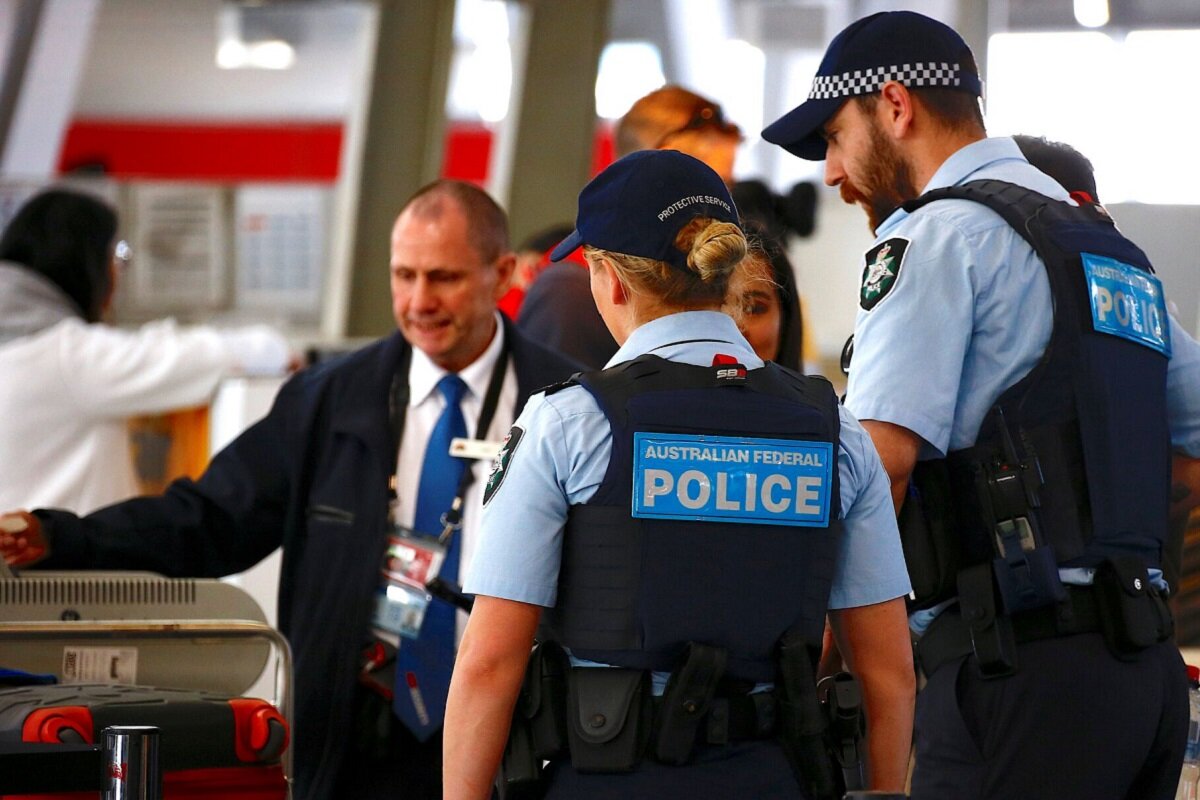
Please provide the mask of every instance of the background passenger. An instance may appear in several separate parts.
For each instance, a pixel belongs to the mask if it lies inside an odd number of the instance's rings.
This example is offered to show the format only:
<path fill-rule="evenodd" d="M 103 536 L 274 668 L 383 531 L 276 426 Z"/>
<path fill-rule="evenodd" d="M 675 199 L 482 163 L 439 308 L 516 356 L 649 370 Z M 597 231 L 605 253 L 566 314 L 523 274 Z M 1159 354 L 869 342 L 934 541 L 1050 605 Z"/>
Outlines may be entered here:
<path fill-rule="evenodd" d="M 286 340 L 267 326 L 222 330 L 209 327 L 183 328 L 168 320 L 150 323 L 136 330 L 124 330 L 102 322 L 121 274 L 131 261 L 130 248 L 116 238 L 118 223 L 115 211 L 99 198 L 56 188 L 33 197 L 14 216 L 0 238 L 0 453 L 0 507 L 55 507 L 85 513 L 139 493 L 131 451 L 127 418 L 205 404 L 223 376 L 235 373 L 283 374 L 291 358 Z"/>
<path fill-rule="evenodd" d="M 775 240 L 765 239 L 751 247 L 731 286 L 730 296 L 726 302 L 727 310 L 738 324 L 739 329 L 761 359 L 775 362 L 798 372 L 802 371 L 800 306 L 796 292 L 794 273 L 784 250 Z"/>

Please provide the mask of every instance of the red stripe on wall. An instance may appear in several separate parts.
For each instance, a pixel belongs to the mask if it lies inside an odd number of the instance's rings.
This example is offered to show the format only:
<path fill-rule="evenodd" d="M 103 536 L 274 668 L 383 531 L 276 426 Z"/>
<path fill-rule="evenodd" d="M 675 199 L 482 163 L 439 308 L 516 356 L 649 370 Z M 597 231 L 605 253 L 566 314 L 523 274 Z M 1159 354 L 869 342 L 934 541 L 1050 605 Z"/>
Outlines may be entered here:
<path fill-rule="evenodd" d="M 471 182 L 481 185 L 487 180 L 492 144 L 495 134 L 489 129 L 481 125 L 468 123 L 450 123 L 445 137 L 442 171 L 442 177 Z"/>
<path fill-rule="evenodd" d="M 150 178 L 234 181 L 333 181 L 337 178 L 343 126 L 338 122 L 296 123 L 243 123 L 209 124 L 117 120 L 75 119 L 67 130 L 58 168 L 64 173 L 80 169 L 95 169 L 115 178 Z"/>
<path fill-rule="evenodd" d="M 299 123 L 190 123 L 141 120 L 76 119 L 69 126 L 59 160 L 60 173 L 89 169 L 119 179 L 156 179 L 238 181 L 303 181 L 332 182 L 337 179 L 343 131 L 339 122 Z M 473 123 L 450 123 L 446 135 L 442 176 L 482 184 L 487 180 L 494 134 L 488 127 Z M 613 137 L 610 125 L 599 125 L 594 142 L 592 173 L 597 173 L 613 160 Z"/>

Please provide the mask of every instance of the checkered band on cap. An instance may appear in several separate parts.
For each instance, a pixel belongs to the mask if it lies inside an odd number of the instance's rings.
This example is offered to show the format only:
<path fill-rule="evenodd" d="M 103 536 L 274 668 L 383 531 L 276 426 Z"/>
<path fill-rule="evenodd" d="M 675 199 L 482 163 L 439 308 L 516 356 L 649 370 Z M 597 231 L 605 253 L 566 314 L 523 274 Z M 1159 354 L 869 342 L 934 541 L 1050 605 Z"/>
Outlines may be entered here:
<path fill-rule="evenodd" d="M 868 94 L 878 91 L 887 81 L 896 81 L 907 87 L 961 87 L 962 65 L 945 62 L 935 63 L 921 63 L 897 65 L 850 71 L 835 75 L 815 77 L 808 100 L 832 99 Z"/>

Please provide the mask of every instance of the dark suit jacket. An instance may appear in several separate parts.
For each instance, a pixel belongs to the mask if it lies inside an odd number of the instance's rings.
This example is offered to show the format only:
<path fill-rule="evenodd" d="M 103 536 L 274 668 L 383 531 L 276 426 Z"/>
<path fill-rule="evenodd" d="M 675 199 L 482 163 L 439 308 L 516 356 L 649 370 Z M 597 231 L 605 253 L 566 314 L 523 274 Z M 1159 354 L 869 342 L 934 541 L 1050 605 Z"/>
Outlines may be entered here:
<path fill-rule="evenodd" d="M 588 269 L 574 261 L 570 260 L 548 266 L 534 281 L 528 289 L 518 317 L 518 327 L 526 336 L 593 369 L 601 369 L 616 352 L 618 346 L 599 314 L 591 293 Z"/>
<path fill-rule="evenodd" d="M 64 511 L 36 511 L 51 539 L 52 555 L 38 566 L 55 569 L 146 569 L 177 577 L 221 576 L 245 570 L 282 545 L 283 558 L 279 592 L 279 625 L 293 648 L 295 701 L 293 737 L 296 799 L 329 798 L 353 731 L 351 716 L 361 650 L 368 633 L 386 533 L 387 483 L 396 463 L 388 412 L 388 397 L 393 376 L 409 344 L 397 333 L 353 353 L 300 372 L 284 385 L 267 416 L 218 453 L 199 481 L 177 480 L 163 495 L 127 500 L 82 518 Z M 534 391 L 569 377 L 579 367 L 523 337 L 506 323 L 518 385 L 518 410 Z"/>

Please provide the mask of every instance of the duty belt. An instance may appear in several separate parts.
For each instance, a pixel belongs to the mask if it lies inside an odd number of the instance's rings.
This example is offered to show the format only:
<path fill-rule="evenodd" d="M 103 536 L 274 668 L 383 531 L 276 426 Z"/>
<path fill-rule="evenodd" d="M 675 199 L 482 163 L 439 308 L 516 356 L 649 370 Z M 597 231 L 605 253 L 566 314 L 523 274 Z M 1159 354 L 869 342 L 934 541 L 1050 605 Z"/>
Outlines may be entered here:
<path fill-rule="evenodd" d="M 713 698 L 709 709 L 699 725 L 698 737 L 701 742 L 713 745 L 722 745 L 738 741 L 764 739 L 774 736 L 777 730 L 777 702 L 773 692 L 761 692 L 753 694 L 719 695 Z M 658 712 L 661 698 L 655 697 L 655 711 Z"/>
<path fill-rule="evenodd" d="M 1067 585 L 1067 600 L 1053 605 L 1012 615 L 1011 619 L 1014 637 L 1017 643 L 1101 631 L 1101 617 L 1096 594 L 1092 587 Z M 972 653 L 974 649 L 969 628 L 961 615 L 958 607 L 951 607 L 940 614 L 916 644 L 916 653 L 918 664 L 926 676 L 931 676 L 942 664 Z"/>

